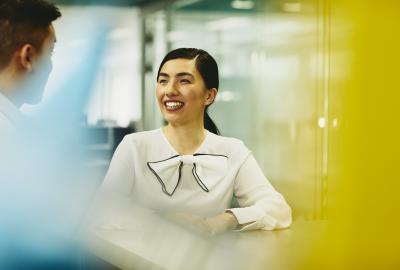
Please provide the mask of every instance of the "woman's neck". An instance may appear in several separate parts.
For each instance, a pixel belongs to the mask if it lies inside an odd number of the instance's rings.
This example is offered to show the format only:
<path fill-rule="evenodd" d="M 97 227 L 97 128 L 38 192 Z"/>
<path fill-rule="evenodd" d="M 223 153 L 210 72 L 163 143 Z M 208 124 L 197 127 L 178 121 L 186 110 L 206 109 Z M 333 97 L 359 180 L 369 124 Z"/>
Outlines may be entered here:
<path fill-rule="evenodd" d="M 190 155 L 195 153 L 195 152 L 200 146 L 203 142 L 206 136 L 206 131 L 202 123 L 201 125 L 192 123 L 187 125 L 178 126 L 169 124 L 163 128 L 165 134 L 168 140 L 175 150 L 181 155 Z"/>

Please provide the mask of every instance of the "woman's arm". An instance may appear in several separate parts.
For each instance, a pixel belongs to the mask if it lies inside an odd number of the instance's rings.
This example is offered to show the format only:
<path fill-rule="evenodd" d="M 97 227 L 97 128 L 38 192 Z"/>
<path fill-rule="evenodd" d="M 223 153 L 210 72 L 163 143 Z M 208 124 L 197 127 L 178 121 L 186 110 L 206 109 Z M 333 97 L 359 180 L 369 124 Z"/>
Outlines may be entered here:
<path fill-rule="evenodd" d="M 124 137 L 114 153 L 108 170 L 104 180 L 101 186 L 101 191 L 116 193 L 120 195 L 129 195 L 132 189 L 134 182 L 134 167 L 133 150 L 131 146 L 131 143 L 127 137 Z"/>
<path fill-rule="evenodd" d="M 114 154 L 104 180 L 98 191 L 92 208 L 91 219 L 91 224 L 97 227 L 118 228 L 123 227 L 126 222 L 127 216 L 131 202 L 130 194 L 134 184 L 134 168 L 133 151 L 130 140 L 126 136 L 118 146 Z"/>
<path fill-rule="evenodd" d="M 229 209 L 235 216 L 239 224 L 239 228 L 242 230 L 250 230 L 257 229 L 270 230 L 286 228 L 290 226 L 292 221 L 291 209 L 281 194 L 276 191 L 266 178 L 257 163 L 253 155 L 249 153 L 249 155 L 239 170 L 235 180 L 234 193 L 240 206 L 239 208 L 235 208 Z"/>
<path fill-rule="evenodd" d="M 162 216 L 167 219 L 183 226 L 208 236 L 212 236 L 236 229 L 238 225 L 236 218 L 233 214 L 227 211 L 212 217 L 203 217 L 187 213 L 171 213 Z"/>
<path fill-rule="evenodd" d="M 270 230 L 288 228 L 291 224 L 292 220 L 291 213 L 291 209 L 281 194 L 276 191 L 264 175 L 257 163 L 253 155 L 242 145 L 241 149 L 243 157 L 243 161 L 238 171 L 234 180 L 234 194 L 238 201 L 240 207 L 228 209 L 224 212 L 212 217 L 201 217 L 189 214 L 174 214 L 169 217 L 180 224 L 185 224 L 194 229 L 209 235 L 213 235 L 236 229 L 243 230 L 253 230 L 257 229 Z"/>

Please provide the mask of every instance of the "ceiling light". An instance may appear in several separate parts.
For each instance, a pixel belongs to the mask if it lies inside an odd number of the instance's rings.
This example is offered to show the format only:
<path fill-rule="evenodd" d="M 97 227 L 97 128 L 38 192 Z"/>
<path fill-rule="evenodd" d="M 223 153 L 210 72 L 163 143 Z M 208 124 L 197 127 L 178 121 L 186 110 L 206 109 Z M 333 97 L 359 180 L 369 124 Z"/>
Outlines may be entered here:
<path fill-rule="evenodd" d="M 321 128 L 325 128 L 326 124 L 326 119 L 324 117 L 320 117 L 318 120 L 318 126 Z"/>
<path fill-rule="evenodd" d="M 235 9 L 245 9 L 243 10 L 253 9 L 255 5 L 254 1 L 248 0 L 235 0 L 231 2 L 231 7 Z"/>

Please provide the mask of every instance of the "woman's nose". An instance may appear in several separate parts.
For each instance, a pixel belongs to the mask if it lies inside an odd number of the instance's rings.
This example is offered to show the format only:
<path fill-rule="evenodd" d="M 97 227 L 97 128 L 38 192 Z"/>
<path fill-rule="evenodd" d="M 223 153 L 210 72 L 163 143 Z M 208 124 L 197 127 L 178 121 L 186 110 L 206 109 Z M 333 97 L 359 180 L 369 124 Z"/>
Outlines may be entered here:
<path fill-rule="evenodd" d="M 167 97 L 176 96 L 179 94 L 179 93 L 175 85 L 176 84 L 170 84 L 169 86 L 168 84 L 168 88 L 167 86 L 165 90 L 165 94 Z"/>

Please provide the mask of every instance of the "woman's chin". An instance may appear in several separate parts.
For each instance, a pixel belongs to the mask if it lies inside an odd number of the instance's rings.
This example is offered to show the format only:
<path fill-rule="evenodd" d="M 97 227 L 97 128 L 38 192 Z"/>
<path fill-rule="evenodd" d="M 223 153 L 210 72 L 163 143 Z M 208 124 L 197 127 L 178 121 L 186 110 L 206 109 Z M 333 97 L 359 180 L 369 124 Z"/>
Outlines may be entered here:
<path fill-rule="evenodd" d="M 179 124 L 181 117 L 180 117 L 176 115 L 172 115 L 167 113 L 165 114 L 164 112 L 164 117 L 165 121 L 166 121 L 170 124 Z"/>
<path fill-rule="evenodd" d="M 182 114 L 181 110 L 175 111 L 164 110 L 163 113 L 164 118 L 169 122 L 172 121 L 176 121 L 182 118 Z"/>

